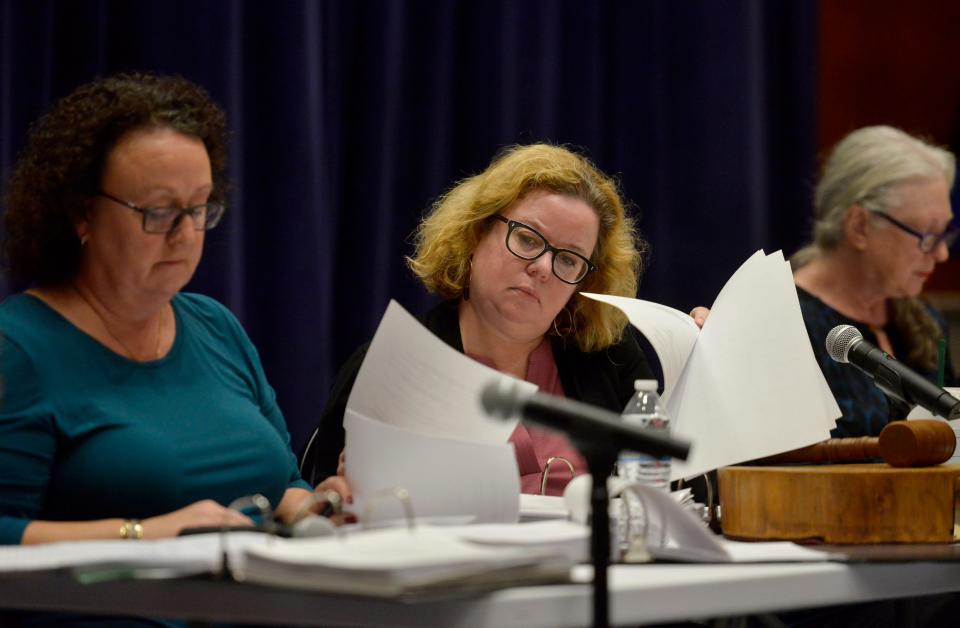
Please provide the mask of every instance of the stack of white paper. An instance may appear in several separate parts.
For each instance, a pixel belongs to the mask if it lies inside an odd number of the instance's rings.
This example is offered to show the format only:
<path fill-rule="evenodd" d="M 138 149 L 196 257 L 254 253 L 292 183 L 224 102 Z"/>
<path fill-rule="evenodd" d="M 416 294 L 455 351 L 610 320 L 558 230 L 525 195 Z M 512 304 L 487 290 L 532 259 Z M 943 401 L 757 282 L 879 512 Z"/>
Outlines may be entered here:
<path fill-rule="evenodd" d="M 281 539 L 269 545 L 250 549 L 239 577 L 250 582 L 301 589 L 386 596 L 397 596 L 436 589 L 488 588 L 526 582 L 562 581 L 568 578 L 572 562 L 563 555 L 524 546 L 491 546 L 472 543 L 428 526 L 419 526 L 414 529 L 396 528 L 355 532 L 342 536 L 313 539 Z"/>
<path fill-rule="evenodd" d="M 510 522 L 518 520 L 520 483 L 513 447 L 506 442 L 518 423 L 489 417 L 480 406 L 480 389 L 493 380 L 507 380 L 532 393 L 536 387 L 496 371 L 461 354 L 435 336 L 395 302 L 391 301 L 372 341 L 348 399 L 345 419 L 347 476 L 356 500 L 355 511 L 373 524 L 403 516 L 400 502 L 380 496 L 394 487 L 407 490 L 416 517 L 470 516 L 478 522 Z"/>
<path fill-rule="evenodd" d="M 692 477 L 713 469 L 802 447 L 827 439 L 841 413 L 816 362 L 802 318 L 790 268 L 780 252 L 766 256 L 758 251 L 741 266 L 720 292 L 701 331 L 687 315 L 654 303 L 621 297 L 589 294 L 584 295 L 617 306 L 651 343 L 659 357 L 664 374 L 664 396 L 674 435 L 693 441 L 690 459 L 672 463 L 672 479 Z"/>
<path fill-rule="evenodd" d="M 85 567 L 108 566 L 112 569 L 127 569 L 133 577 L 142 570 L 160 570 L 171 576 L 220 571 L 225 550 L 229 555 L 231 564 L 236 564 L 248 548 L 268 543 L 272 538 L 263 533 L 234 531 L 224 535 L 216 533 L 193 535 L 169 539 L 145 540 L 134 543 L 123 540 L 77 541 L 32 545 L 0 546 L 0 573 Z"/>

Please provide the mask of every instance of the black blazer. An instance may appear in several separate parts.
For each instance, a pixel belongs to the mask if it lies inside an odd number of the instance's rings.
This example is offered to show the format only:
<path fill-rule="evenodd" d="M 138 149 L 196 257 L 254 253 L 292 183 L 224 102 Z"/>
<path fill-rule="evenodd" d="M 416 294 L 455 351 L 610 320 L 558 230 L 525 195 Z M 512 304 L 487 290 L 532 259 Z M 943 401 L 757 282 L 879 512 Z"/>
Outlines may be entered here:
<path fill-rule="evenodd" d="M 561 383 L 567 397 L 620 413 L 634 392 L 634 380 L 655 378 L 630 326 L 622 341 L 601 351 L 586 353 L 579 350 L 575 344 L 558 337 L 551 337 L 553 351 Z M 368 343 L 356 350 L 339 371 L 326 406 L 301 458 L 301 476 L 313 485 L 336 473 L 339 455 L 344 446 L 345 436 L 343 424 L 346 403 L 369 345 Z M 458 320 L 458 305 L 455 300 L 439 303 L 419 319 L 424 325 L 450 346 L 462 353 L 463 349 Z"/>

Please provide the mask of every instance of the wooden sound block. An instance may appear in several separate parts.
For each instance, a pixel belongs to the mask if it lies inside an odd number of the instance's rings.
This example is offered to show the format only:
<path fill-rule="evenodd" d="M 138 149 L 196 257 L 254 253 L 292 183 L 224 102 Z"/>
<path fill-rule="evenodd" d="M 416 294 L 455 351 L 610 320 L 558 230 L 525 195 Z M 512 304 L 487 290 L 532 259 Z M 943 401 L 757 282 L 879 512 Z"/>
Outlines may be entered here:
<path fill-rule="evenodd" d="M 948 543 L 960 539 L 957 497 L 960 492 L 960 464 L 921 468 L 895 468 L 882 464 L 806 465 L 800 466 L 736 466 L 719 469 L 719 488 L 723 534 L 732 539 L 759 540 L 820 541 L 833 544 L 900 543 Z"/>

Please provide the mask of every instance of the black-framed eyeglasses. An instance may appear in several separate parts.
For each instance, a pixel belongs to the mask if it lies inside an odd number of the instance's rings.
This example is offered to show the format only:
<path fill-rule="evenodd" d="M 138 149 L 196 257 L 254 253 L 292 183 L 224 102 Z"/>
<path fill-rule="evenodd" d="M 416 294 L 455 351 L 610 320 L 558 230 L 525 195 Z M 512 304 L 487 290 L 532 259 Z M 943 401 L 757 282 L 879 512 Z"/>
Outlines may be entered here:
<path fill-rule="evenodd" d="M 952 224 L 947 227 L 942 233 L 922 233 L 906 225 L 884 212 L 877 210 L 873 210 L 870 212 L 883 218 L 903 231 L 917 238 L 920 250 L 925 253 L 930 253 L 934 252 L 941 242 L 945 244 L 949 250 L 957 240 L 960 235 L 960 227 Z"/>
<path fill-rule="evenodd" d="M 535 229 L 523 223 L 508 219 L 496 213 L 491 218 L 504 222 L 508 227 L 505 243 L 508 250 L 517 257 L 526 260 L 534 260 L 549 252 L 553 254 L 552 263 L 552 272 L 557 278 L 566 283 L 575 285 L 583 281 L 589 273 L 596 271 L 597 267 L 588 259 L 582 255 L 572 250 L 554 247 L 548 242 L 546 238 Z"/>
<path fill-rule="evenodd" d="M 224 212 L 224 206 L 219 203 L 208 203 L 182 208 L 171 207 L 151 208 L 144 208 L 118 198 L 101 190 L 97 194 L 141 214 L 142 218 L 142 227 L 145 233 L 160 234 L 169 233 L 178 227 L 184 216 L 189 216 L 192 220 L 196 231 L 207 231 L 214 228 L 220 220 Z"/>

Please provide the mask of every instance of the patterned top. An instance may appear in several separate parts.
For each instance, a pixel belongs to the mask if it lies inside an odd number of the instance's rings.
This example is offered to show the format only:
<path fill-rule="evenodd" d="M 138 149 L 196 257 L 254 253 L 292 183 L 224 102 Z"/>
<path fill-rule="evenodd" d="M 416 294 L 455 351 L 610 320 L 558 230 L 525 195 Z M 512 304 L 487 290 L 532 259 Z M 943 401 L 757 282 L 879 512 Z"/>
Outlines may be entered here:
<path fill-rule="evenodd" d="M 876 335 L 867 325 L 844 316 L 801 288 L 797 287 L 802 314 L 815 356 L 843 414 L 832 433 L 832 437 L 877 436 L 890 420 L 905 419 L 911 408 L 901 402 L 887 397 L 868 376 L 853 366 L 834 361 L 826 351 L 825 340 L 828 333 L 837 325 L 853 325 L 860 331 L 867 342 L 878 345 Z M 893 348 L 893 355 L 923 376 L 935 382 L 936 372 L 926 370 L 902 358 L 907 353 L 908 341 L 897 327 L 888 324 L 884 329 Z M 938 323 L 946 336 L 946 325 L 942 315 L 931 307 L 927 306 L 929 312 Z M 954 385 L 953 371 L 948 357 L 945 379 L 946 386 Z"/>

